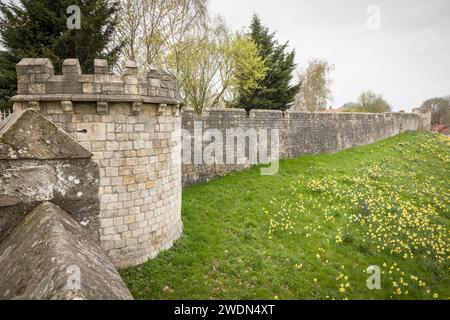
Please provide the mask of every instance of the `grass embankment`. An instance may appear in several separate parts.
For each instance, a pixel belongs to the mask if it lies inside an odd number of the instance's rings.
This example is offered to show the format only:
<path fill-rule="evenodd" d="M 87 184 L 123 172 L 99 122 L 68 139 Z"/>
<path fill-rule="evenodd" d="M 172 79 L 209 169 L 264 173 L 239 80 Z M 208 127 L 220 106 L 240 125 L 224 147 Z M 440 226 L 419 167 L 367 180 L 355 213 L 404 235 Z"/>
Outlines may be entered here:
<path fill-rule="evenodd" d="M 418 132 L 403 134 L 370 146 L 355 148 L 336 154 L 307 156 L 294 160 L 282 161 L 279 174 L 274 176 L 260 176 L 258 167 L 245 172 L 236 173 L 204 185 L 194 186 L 184 191 L 182 214 L 185 226 L 184 235 L 173 248 L 142 266 L 124 270 L 120 273 L 137 299 L 395 299 L 448 299 L 450 295 L 450 189 L 450 139 L 430 133 Z M 381 290 L 369 290 L 366 285 L 367 267 L 377 264 L 381 269 Z"/>

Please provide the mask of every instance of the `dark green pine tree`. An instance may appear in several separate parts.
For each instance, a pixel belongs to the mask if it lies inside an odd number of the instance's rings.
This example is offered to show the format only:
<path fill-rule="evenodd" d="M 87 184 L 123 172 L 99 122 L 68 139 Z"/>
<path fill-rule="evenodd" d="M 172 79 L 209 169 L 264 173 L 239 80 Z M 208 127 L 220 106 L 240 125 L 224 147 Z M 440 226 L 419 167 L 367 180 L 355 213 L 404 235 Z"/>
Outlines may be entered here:
<path fill-rule="evenodd" d="M 286 110 L 291 106 L 299 89 L 299 85 L 292 85 L 294 75 L 294 71 L 296 67 L 295 60 L 295 50 L 287 53 L 288 43 L 281 46 L 275 38 L 275 33 L 271 33 L 267 27 L 263 26 L 259 17 L 255 15 L 251 23 L 249 35 L 258 46 L 261 57 L 265 59 L 268 70 L 267 76 L 259 82 L 259 88 L 249 93 L 240 92 L 238 96 L 238 106 L 244 108 L 248 111 L 252 109 L 267 109 Z"/>
<path fill-rule="evenodd" d="M 83 72 L 89 73 L 93 71 L 94 59 L 99 58 L 107 59 L 112 67 L 116 62 L 121 46 L 112 46 L 111 42 L 115 28 L 118 22 L 117 17 L 118 7 L 117 3 L 109 0 L 21 0 L 16 3 L 0 3 L 0 108 L 10 105 L 10 97 L 16 94 L 17 81 L 16 77 L 15 66 L 22 58 L 31 57 L 43 57 L 51 59 L 57 72 L 60 72 L 63 60 L 69 58 L 79 58 Z M 67 20 L 70 16 L 67 12 L 68 7 L 72 5 L 78 5 L 81 11 L 81 30 L 70 30 L 67 26 Z"/>

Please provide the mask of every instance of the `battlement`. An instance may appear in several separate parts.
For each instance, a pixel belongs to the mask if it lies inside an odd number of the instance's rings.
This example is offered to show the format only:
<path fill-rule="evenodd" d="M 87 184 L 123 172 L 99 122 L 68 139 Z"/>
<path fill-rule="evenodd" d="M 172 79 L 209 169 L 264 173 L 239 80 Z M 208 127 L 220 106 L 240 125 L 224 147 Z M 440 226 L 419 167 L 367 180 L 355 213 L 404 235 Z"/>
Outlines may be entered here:
<path fill-rule="evenodd" d="M 24 58 L 16 67 L 18 79 L 18 95 L 14 97 L 12 101 L 26 101 L 30 102 L 51 101 L 84 102 L 128 102 L 175 105 L 181 104 L 176 77 L 168 72 L 151 67 L 144 77 L 139 77 L 136 63 L 128 60 L 124 63 L 122 75 L 112 74 L 107 60 L 96 59 L 94 63 L 94 74 L 82 74 L 79 59 L 65 59 L 62 68 L 62 75 L 55 75 L 55 70 L 49 58 Z"/>

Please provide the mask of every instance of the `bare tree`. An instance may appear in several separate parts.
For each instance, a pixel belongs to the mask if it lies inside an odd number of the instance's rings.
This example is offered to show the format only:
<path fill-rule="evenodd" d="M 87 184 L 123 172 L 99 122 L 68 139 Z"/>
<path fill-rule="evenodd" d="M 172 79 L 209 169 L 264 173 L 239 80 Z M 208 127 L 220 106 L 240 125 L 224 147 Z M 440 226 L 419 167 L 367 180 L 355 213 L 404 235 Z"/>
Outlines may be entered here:
<path fill-rule="evenodd" d="M 143 42 L 141 35 L 143 31 L 141 22 L 143 21 L 144 14 L 143 3 L 142 1 L 126 0 L 119 1 L 120 11 L 119 20 L 120 18 L 119 26 L 116 31 L 115 37 L 117 42 L 124 43 L 122 54 L 122 58 L 138 61 L 138 56 L 142 48 Z"/>
<path fill-rule="evenodd" d="M 116 35 L 117 41 L 125 42 L 125 47 L 122 53 L 122 60 L 136 60 L 143 74 L 153 64 L 167 69 L 175 74 L 179 81 L 180 90 L 186 103 L 194 108 L 200 114 L 204 108 L 226 106 L 228 102 L 234 99 L 238 90 L 252 90 L 266 74 L 265 64 L 259 53 L 257 45 L 250 39 L 230 31 L 221 17 L 210 18 L 207 11 L 207 0 L 122 0 L 121 5 L 121 22 Z"/>
<path fill-rule="evenodd" d="M 141 66 L 144 71 L 152 64 L 163 66 L 167 66 L 167 56 L 169 52 L 178 51 L 177 47 L 181 41 L 189 35 L 195 34 L 203 22 L 207 15 L 206 0 L 122 0 L 120 3 L 120 24 L 116 33 L 116 38 L 119 43 L 125 42 L 125 46 L 121 56 L 122 60 L 126 60 L 130 59 L 135 61 Z"/>
<path fill-rule="evenodd" d="M 296 111 L 302 111 L 313 112 L 326 110 L 329 101 L 333 99 L 332 93 L 330 88 L 331 82 L 328 75 L 334 70 L 334 66 L 323 60 L 315 59 L 309 62 L 308 66 L 299 73 L 299 79 L 301 84 L 300 89 L 295 101 L 293 109 Z"/>
<path fill-rule="evenodd" d="M 439 98 L 433 98 L 426 101 L 422 104 L 421 109 L 431 111 L 432 117 L 432 124 L 437 125 L 441 124 L 448 125 L 450 124 L 450 96 Z"/>
<path fill-rule="evenodd" d="M 203 32 L 203 30 L 206 26 L 208 17 L 207 12 L 207 5 L 206 0 L 169 0 L 168 2 L 170 6 L 170 14 L 167 14 L 164 18 L 164 24 L 167 29 L 167 39 L 166 37 L 168 51 L 175 53 L 177 62 L 175 72 L 177 72 L 179 68 L 180 45 L 185 38 L 194 35 L 198 35 Z M 162 62 L 166 64 L 167 60 Z"/>

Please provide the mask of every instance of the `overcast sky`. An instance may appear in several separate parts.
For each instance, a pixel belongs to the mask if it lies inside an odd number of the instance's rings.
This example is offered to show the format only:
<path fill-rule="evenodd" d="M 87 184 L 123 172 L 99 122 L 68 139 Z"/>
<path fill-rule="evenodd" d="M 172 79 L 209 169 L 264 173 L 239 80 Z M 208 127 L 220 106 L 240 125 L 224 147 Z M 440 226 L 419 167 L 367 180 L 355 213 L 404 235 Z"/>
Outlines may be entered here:
<path fill-rule="evenodd" d="M 336 69 L 333 73 L 333 91 L 335 99 L 333 106 L 339 107 L 347 102 L 356 100 L 362 91 L 370 89 L 382 94 L 397 111 L 403 109 L 408 110 L 420 106 L 423 101 L 431 97 L 450 95 L 450 0 L 297 0 L 210 0 L 211 13 L 223 15 L 231 27 L 241 31 L 249 25 L 253 13 L 257 13 L 271 30 L 276 31 L 279 41 L 290 41 L 291 46 L 296 49 L 299 67 L 304 67 L 311 58 L 322 58 L 334 64 Z M 380 10 L 380 29 L 373 29 L 377 26 L 376 11 L 367 12 L 371 5 L 376 5 Z"/>

